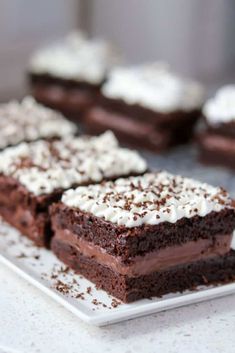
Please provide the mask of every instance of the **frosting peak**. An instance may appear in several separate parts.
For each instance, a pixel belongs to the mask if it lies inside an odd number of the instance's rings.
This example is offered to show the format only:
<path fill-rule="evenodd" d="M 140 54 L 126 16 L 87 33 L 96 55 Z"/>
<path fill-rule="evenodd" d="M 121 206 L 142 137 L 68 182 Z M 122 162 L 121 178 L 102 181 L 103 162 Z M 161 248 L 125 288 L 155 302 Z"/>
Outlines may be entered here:
<path fill-rule="evenodd" d="M 22 102 L 15 101 L 11 101 L 8 103 L 0 104 L 0 150 L 10 145 L 15 145 L 23 141 L 32 141 L 41 138 L 61 137 L 66 135 L 73 134 L 77 131 L 77 127 L 72 123 L 65 119 L 62 114 L 39 104 L 35 101 L 33 97 L 29 96 L 23 99 Z"/>
<path fill-rule="evenodd" d="M 60 140 L 51 141 L 39 140 L 35 142 L 27 143 L 22 143 L 16 146 L 8 148 L 0 153 L 0 173 L 11 177 L 17 180 L 35 195 L 48 194 L 57 189 L 68 189 L 75 185 L 99 182 L 107 178 L 114 178 L 126 175 L 143 173 L 146 169 L 146 163 L 137 152 L 128 149 L 120 148 L 116 139 L 111 132 L 107 132 L 97 137 L 91 137 L 87 136 L 75 137 L 68 136 Z"/>
<path fill-rule="evenodd" d="M 114 68 L 110 73 L 107 81 L 102 88 L 102 92 L 107 98 L 120 99 L 124 101 L 128 104 L 137 104 L 155 111 L 165 113 L 177 110 L 189 111 L 201 107 L 203 99 L 203 89 L 198 83 L 181 77 L 171 71 L 168 66 L 160 63 L 154 63 L 126 68 L 124 67 Z"/>
<path fill-rule="evenodd" d="M 73 32 L 63 39 L 38 51 L 32 56 L 30 64 L 30 72 L 37 74 L 47 74 L 61 78 L 88 82 L 92 84 L 100 84 L 105 78 L 108 70 L 119 61 L 118 55 L 116 50 L 108 41 L 97 39 L 88 39 L 85 34 L 78 31 L 79 32 Z"/>
<path fill-rule="evenodd" d="M 213 211 L 218 212 L 226 207 L 231 207 L 231 201 L 228 195 L 223 189 L 214 187 L 207 184 L 162 171 L 157 173 L 147 173 L 138 177 L 131 177 L 127 179 L 119 179 L 114 182 L 108 182 L 97 185 L 91 185 L 87 187 L 79 187 L 74 190 L 69 190 L 63 194 L 62 202 L 70 207 L 74 207 L 103 218 L 107 221 L 128 227 L 140 226 L 144 224 L 156 225 L 162 222 L 167 222 L 174 223 L 178 220 L 185 217 L 190 218 L 196 215 L 203 217 Z"/>
<path fill-rule="evenodd" d="M 203 113 L 209 124 L 213 125 L 217 125 L 230 122 L 235 120 L 235 85 L 227 85 L 223 87 L 218 90 L 215 96 L 207 101 L 203 108 Z"/>

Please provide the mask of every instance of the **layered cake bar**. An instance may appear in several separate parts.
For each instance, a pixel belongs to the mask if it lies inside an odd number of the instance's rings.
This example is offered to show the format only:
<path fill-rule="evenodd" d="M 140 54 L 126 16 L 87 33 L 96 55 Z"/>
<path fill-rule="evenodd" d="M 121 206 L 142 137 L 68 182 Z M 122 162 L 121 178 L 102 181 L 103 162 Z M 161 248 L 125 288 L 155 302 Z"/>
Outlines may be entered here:
<path fill-rule="evenodd" d="M 0 215 L 9 223 L 33 240 L 38 246 L 48 245 L 52 234 L 50 224 L 48 209 L 51 203 L 59 200 L 64 190 L 81 185 L 87 185 L 91 183 L 97 183 L 107 179 L 111 180 L 121 176 L 137 175 L 146 171 L 146 163 L 137 152 L 119 147 L 117 141 L 110 131 L 98 137 L 73 137 L 69 136 L 59 140 L 48 141 L 42 140 L 29 143 L 22 143 L 16 146 L 7 148 L 0 153 Z"/>
<path fill-rule="evenodd" d="M 48 139 L 59 138 L 68 135 L 73 135 L 77 133 L 77 127 L 72 123 L 68 121 L 58 112 L 54 111 L 39 104 L 35 101 L 33 97 L 27 96 L 20 102 L 16 101 L 0 104 L 0 150 L 10 146 L 16 145 L 23 141 L 33 141 L 42 138 Z"/>
<path fill-rule="evenodd" d="M 32 94 L 38 101 L 52 108 L 59 110 L 67 116 L 77 121 L 82 117 L 84 111 L 91 106 L 97 95 L 110 67 L 119 61 L 119 55 L 114 47 L 108 41 L 97 39 L 89 39 L 84 33 L 78 32 L 74 32 L 57 42 L 39 50 L 32 56 L 29 67 L 29 77 L 31 86 Z"/>
<path fill-rule="evenodd" d="M 229 85 L 221 88 L 214 97 L 208 100 L 203 108 L 203 114 L 206 127 L 203 132 L 199 135 L 198 142 L 199 142 L 200 156 L 199 154 L 200 161 L 206 164 L 212 164 L 219 165 L 235 169 L 235 85 Z"/>
<path fill-rule="evenodd" d="M 125 302 L 129 302 L 139 299 L 195 288 L 195 286 L 233 280 L 235 273 L 235 252 L 231 251 L 232 234 L 235 224 L 235 212 L 228 194 L 222 189 L 162 171 L 154 173 L 147 173 L 140 177 L 121 178 L 113 182 L 104 182 L 98 185 L 92 185 L 67 191 L 63 194 L 61 202 L 54 204 L 51 208 L 52 225 L 54 232 L 54 236 L 52 240 L 52 249 L 59 259 L 106 291 Z"/>
<path fill-rule="evenodd" d="M 95 107 L 88 111 L 85 118 L 86 127 L 88 132 L 94 134 L 103 132 L 108 128 L 114 132 L 121 142 L 125 144 L 134 146 L 159 152 L 166 149 L 171 146 L 187 142 L 191 137 L 193 128 L 200 115 L 200 111 L 203 100 L 203 89 L 198 83 L 181 77 L 171 71 L 168 66 L 158 63 L 153 63 L 132 67 L 120 68 L 115 68 L 111 71 L 107 80 L 101 90 L 101 95 Z"/>

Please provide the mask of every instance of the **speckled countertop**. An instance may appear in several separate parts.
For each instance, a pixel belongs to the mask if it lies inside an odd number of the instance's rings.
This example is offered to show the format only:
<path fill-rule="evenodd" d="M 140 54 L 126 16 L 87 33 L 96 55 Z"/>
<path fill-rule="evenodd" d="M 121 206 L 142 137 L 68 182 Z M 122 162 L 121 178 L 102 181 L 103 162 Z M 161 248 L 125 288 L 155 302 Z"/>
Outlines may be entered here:
<path fill-rule="evenodd" d="M 1 289 L 0 294 L 0 345 L 6 348 L 0 352 L 43 353 L 67 353 L 106 352 L 129 353 L 136 352 L 193 353 L 235 353 L 235 295 L 229 296 L 211 301 L 165 312 L 101 328 L 89 326 L 83 323 L 72 314 L 23 280 L 6 268 L 0 267 L 0 274 Z"/>
<path fill-rule="evenodd" d="M 235 353 L 235 294 L 226 297 L 145 317 L 101 328 L 89 326 L 83 323 L 72 314 L 36 289 L 1 264 L 0 271 L 0 352 L 23 353 L 67 353 L 106 352 L 129 353 L 133 352 L 196 353 Z M 179 150 L 165 157 L 148 157 L 152 165 L 161 168 L 165 168 L 167 163 L 168 170 L 210 182 L 215 185 L 219 184 L 229 189 L 231 193 L 235 195 L 235 176 L 223 170 L 211 168 L 200 168 L 194 159 L 194 152 L 190 151 L 186 154 Z"/>

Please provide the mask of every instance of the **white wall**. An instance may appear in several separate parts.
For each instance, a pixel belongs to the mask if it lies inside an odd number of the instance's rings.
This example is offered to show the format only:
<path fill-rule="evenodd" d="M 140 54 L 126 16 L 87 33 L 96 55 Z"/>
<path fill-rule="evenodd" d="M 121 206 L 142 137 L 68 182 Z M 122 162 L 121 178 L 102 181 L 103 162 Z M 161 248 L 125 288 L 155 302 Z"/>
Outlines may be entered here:
<path fill-rule="evenodd" d="M 116 1 L 100 0 L 93 0 L 92 24 L 91 29 L 92 34 L 114 38 L 119 45 L 124 49 L 130 62 L 139 62 L 147 60 L 165 60 L 171 63 L 175 69 L 209 83 L 213 83 L 225 79 L 231 72 L 235 73 L 235 43 L 234 39 L 235 5 L 235 0 L 120 0 Z M 230 40 L 228 40 L 229 34 L 227 30 L 230 25 Z M 232 67 L 228 67 L 228 61 Z"/>
<path fill-rule="evenodd" d="M 0 101 L 16 96 L 23 96 L 25 88 L 25 72 L 29 56 L 33 49 L 66 33 L 73 28 L 80 25 L 95 35 L 103 36 L 115 41 L 124 51 L 129 62 L 138 63 L 143 61 L 158 60 L 168 61 L 175 69 L 212 85 L 235 81 L 235 42 L 234 38 L 235 26 L 235 0 L 230 0 L 73 0 L 0 0 Z"/>
<path fill-rule="evenodd" d="M 33 49 L 44 43 L 49 41 L 66 33 L 78 24 L 79 10 L 78 1 L 74 0 L 1 0 L 0 3 L 0 99 L 3 100 L 16 96 L 23 96 L 25 88 L 25 73 L 29 56 Z"/>

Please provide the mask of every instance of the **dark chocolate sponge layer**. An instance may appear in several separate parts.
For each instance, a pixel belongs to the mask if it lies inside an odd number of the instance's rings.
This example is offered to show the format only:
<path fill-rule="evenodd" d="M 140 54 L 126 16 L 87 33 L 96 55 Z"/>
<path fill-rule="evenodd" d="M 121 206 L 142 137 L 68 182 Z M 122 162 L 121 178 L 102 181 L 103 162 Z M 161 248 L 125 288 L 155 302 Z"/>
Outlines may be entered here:
<path fill-rule="evenodd" d="M 203 116 L 204 124 L 204 130 L 198 134 L 196 141 L 197 140 L 199 151 L 199 156 L 198 158 L 201 163 L 208 165 L 212 165 L 225 167 L 231 169 L 235 169 L 235 123 L 234 121 L 223 123 L 213 126 L 208 123 L 206 118 Z M 214 140 L 213 147 L 208 143 L 208 139 L 213 138 Z M 216 144 L 216 137 L 219 140 Z"/>
<path fill-rule="evenodd" d="M 157 112 L 142 106 L 135 104 L 128 104 L 121 100 L 117 99 L 112 99 L 99 95 L 97 101 L 97 105 L 107 111 L 111 113 L 115 112 L 135 120 L 142 121 L 146 121 L 151 123 L 155 127 L 171 129 L 179 127 L 179 124 L 185 123 L 191 119 L 195 123 L 200 116 L 200 109 L 196 109 L 189 111 L 178 110 L 171 112 Z"/>
<path fill-rule="evenodd" d="M 188 142 L 192 136 L 193 129 L 200 115 L 200 109 L 189 111 L 178 110 L 173 112 L 168 113 L 157 112 L 136 104 L 128 104 L 121 100 L 110 99 L 98 94 L 95 106 L 85 114 L 84 121 L 87 131 L 92 134 L 98 134 L 110 128 L 122 143 L 144 149 L 151 150 L 155 152 L 162 152 L 170 147 Z"/>
<path fill-rule="evenodd" d="M 102 247 L 109 253 L 116 256 L 120 256 L 124 259 L 128 259 L 131 256 L 142 255 L 150 251 L 174 245 L 180 245 L 191 240 L 196 240 L 200 238 L 206 239 L 218 234 L 231 234 L 235 226 L 235 217 L 233 209 L 225 209 L 219 212 L 212 212 L 204 217 L 195 216 L 191 218 L 183 218 L 174 223 L 164 222 L 157 225 L 144 225 L 139 227 L 127 228 L 124 226 L 118 226 L 101 218 L 96 217 L 91 214 L 86 213 L 76 209 L 70 208 L 62 203 L 58 203 L 51 207 L 51 216 L 54 229 L 68 229 L 77 236 Z"/>
<path fill-rule="evenodd" d="M 54 202 L 59 201 L 63 190 L 57 190 L 51 194 L 48 195 L 36 196 L 29 192 L 25 187 L 15 180 L 10 177 L 0 176 L 0 215 L 10 224 L 21 231 L 25 235 L 34 241 L 37 246 L 48 246 L 52 233 L 50 225 L 50 220 L 48 210 L 49 205 Z"/>
<path fill-rule="evenodd" d="M 99 92 L 101 85 L 94 85 L 84 82 L 80 82 L 72 80 L 61 79 L 53 77 L 49 75 L 43 75 L 29 74 L 29 80 L 31 88 L 32 94 L 37 101 L 49 107 L 57 110 L 61 112 L 66 116 L 72 120 L 76 122 L 82 120 L 84 112 L 89 109 L 93 104 Z"/>
<path fill-rule="evenodd" d="M 131 278 L 114 272 L 108 268 L 97 263 L 94 259 L 85 257 L 74 248 L 54 238 L 52 241 L 52 249 L 57 256 L 61 260 L 76 271 L 95 283 L 98 287 L 105 290 L 119 299 L 125 302 L 131 302 L 140 299 L 155 296 L 161 296 L 168 293 L 179 292 L 190 289 L 194 289 L 200 285 L 218 284 L 218 283 L 231 281 L 235 279 L 235 251 L 230 251 L 229 255 L 213 258 L 208 260 L 175 267 L 166 271 L 159 272 L 155 272 L 149 275 Z"/>
<path fill-rule="evenodd" d="M 200 147 L 199 161 L 204 164 L 209 166 L 210 165 L 219 166 L 235 170 L 235 153 L 229 152 L 225 153 L 224 151 L 211 151 Z"/>
<path fill-rule="evenodd" d="M 127 116 L 112 112 L 107 111 L 102 108 L 97 107 L 89 110 L 85 117 L 85 126 L 88 133 L 91 134 L 96 135 L 107 130 L 108 129 L 113 131 L 120 142 L 127 146 L 134 146 L 135 148 L 139 148 L 153 151 L 154 152 L 160 152 L 165 150 L 172 145 L 172 135 L 171 131 L 167 131 L 162 129 L 155 129 L 150 122 L 131 119 Z M 179 138 L 178 134 L 176 138 Z"/>
<path fill-rule="evenodd" d="M 52 234 L 51 226 L 51 222 L 49 214 L 49 208 L 54 202 L 58 202 L 61 198 L 62 193 L 66 190 L 62 189 L 57 189 L 50 193 L 37 196 L 30 192 L 21 184 L 15 179 L 9 176 L 0 175 L 0 215 L 10 224 L 21 231 L 25 235 L 35 242 L 36 246 L 49 246 Z M 85 186 L 91 184 L 92 181 L 78 185 Z M 105 180 L 114 180 L 118 177 L 124 177 L 122 176 L 112 177 Z M 78 186 L 77 184 L 70 186 L 74 188 Z"/>

